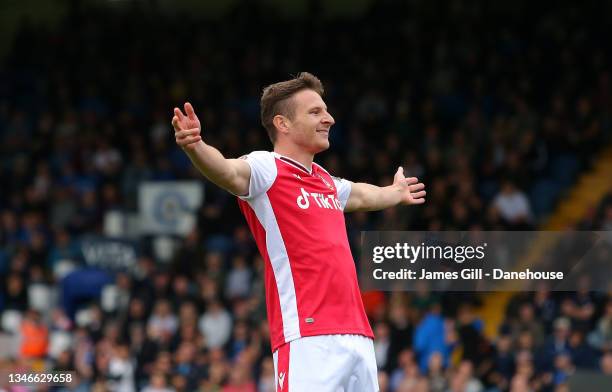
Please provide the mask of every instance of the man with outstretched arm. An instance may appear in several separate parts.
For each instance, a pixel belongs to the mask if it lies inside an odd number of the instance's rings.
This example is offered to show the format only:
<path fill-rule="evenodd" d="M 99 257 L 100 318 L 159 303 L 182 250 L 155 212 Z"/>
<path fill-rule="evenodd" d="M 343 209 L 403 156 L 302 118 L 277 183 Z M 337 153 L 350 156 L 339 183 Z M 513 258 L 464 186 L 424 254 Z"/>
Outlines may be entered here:
<path fill-rule="evenodd" d="M 425 187 L 416 177 L 405 178 L 401 166 L 395 174 L 393 184 L 386 187 L 352 182 L 332 176 L 322 167 L 313 161 L 314 155 L 329 148 L 329 133 L 334 121 L 323 99 L 323 87 L 319 79 L 305 72 L 292 79 L 270 85 L 263 90 L 261 101 L 261 121 L 273 144 L 273 151 L 256 151 L 238 159 L 228 159 L 202 139 L 200 122 L 190 103 L 184 103 L 185 113 L 175 107 L 172 122 L 177 142 L 202 174 L 217 185 L 238 197 L 240 206 L 265 262 L 266 301 L 275 370 L 277 392 L 328 391 L 366 392 L 378 391 L 377 370 L 373 346 L 373 334 L 364 310 L 357 281 L 357 276 L 348 241 L 343 213 L 360 210 L 375 211 L 401 204 L 421 204 L 425 202 Z"/>

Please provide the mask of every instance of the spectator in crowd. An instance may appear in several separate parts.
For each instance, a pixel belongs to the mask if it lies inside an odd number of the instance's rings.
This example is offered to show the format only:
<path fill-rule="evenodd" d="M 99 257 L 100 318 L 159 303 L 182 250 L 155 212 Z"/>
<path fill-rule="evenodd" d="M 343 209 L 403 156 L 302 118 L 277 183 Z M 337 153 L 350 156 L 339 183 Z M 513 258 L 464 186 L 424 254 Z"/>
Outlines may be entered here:
<path fill-rule="evenodd" d="M 427 374 L 429 389 L 432 392 L 442 392 L 446 391 L 448 386 L 446 377 L 443 365 L 443 358 L 441 353 L 435 352 L 430 356 L 428 365 Z"/>
<path fill-rule="evenodd" d="M 602 357 L 600 361 L 600 367 L 602 372 L 606 375 L 612 375 L 612 352 L 608 351 L 602 356 Z"/>
<path fill-rule="evenodd" d="M 549 337 L 542 347 L 540 352 L 539 365 L 540 369 L 545 370 L 550 370 L 554 358 L 559 354 L 569 352 L 569 338 L 571 331 L 571 327 L 570 320 L 563 317 L 561 317 L 554 321 L 554 328 L 553 335 Z"/>
<path fill-rule="evenodd" d="M 384 369 L 386 366 L 388 361 L 391 342 L 390 333 L 390 329 L 386 322 L 378 322 L 374 327 L 374 333 L 375 337 L 374 344 L 374 348 L 376 359 L 376 363 L 379 369 Z"/>
<path fill-rule="evenodd" d="M 115 390 L 128 392 L 135 391 L 134 364 L 130 355 L 129 348 L 126 343 L 117 343 L 112 349 L 112 353 L 108 365 L 108 376 L 110 380 L 110 388 Z"/>
<path fill-rule="evenodd" d="M 520 228 L 528 228 L 531 221 L 531 211 L 529 202 L 524 192 L 521 192 L 511 180 L 505 180 L 502 185 L 500 193 L 493 199 L 492 207 L 505 223 L 513 227 Z"/>
<path fill-rule="evenodd" d="M 149 318 L 147 327 L 154 336 L 160 336 L 165 338 L 169 338 L 174 335 L 178 327 L 178 321 L 176 315 L 172 312 L 172 308 L 168 300 L 164 299 L 160 299 L 155 304 L 153 312 L 150 318 Z"/>
<path fill-rule="evenodd" d="M 501 390 L 508 389 L 512 376 L 515 372 L 515 360 L 512 348 L 512 339 L 511 335 L 502 333 L 498 338 L 495 347 L 495 354 L 493 362 L 493 369 L 488 378 L 489 384 Z"/>
<path fill-rule="evenodd" d="M 163 373 L 159 372 L 161 373 L 156 373 L 152 374 L 150 383 L 144 388 L 143 387 L 143 392 L 174 392 L 174 390 L 168 387 L 166 377 Z"/>
<path fill-rule="evenodd" d="M 426 372 L 430 356 L 436 353 L 442 354 L 443 364 L 445 368 L 449 365 L 450 355 L 453 347 L 457 339 L 454 327 L 453 322 L 449 320 L 445 320 L 441 313 L 441 307 L 439 303 L 434 303 L 430 310 L 416 327 L 414 338 L 414 348 L 418 358 L 419 367 L 422 372 Z"/>
<path fill-rule="evenodd" d="M 199 327 L 201 332 L 206 338 L 206 344 L 208 348 L 219 348 L 228 342 L 232 329 L 232 319 L 226 309 L 224 309 L 220 301 L 216 300 L 213 300 L 207 304 L 207 309 L 199 320 Z"/>
<path fill-rule="evenodd" d="M 25 358 L 42 358 L 47 354 L 49 342 L 48 339 L 48 328 L 37 311 L 33 310 L 29 310 L 25 313 L 20 330 L 21 342 L 20 355 Z"/>
<path fill-rule="evenodd" d="M 533 346 L 540 346 L 544 341 L 544 332 L 542 323 L 535 318 L 535 314 L 533 306 L 531 303 L 524 303 L 520 305 L 518 317 L 512 325 L 512 334 L 515 340 L 518 340 L 521 333 L 528 331 L 533 340 Z"/>
<path fill-rule="evenodd" d="M 612 350 L 612 301 L 609 300 L 606 304 L 605 308 L 604 313 L 598 321 L 596 328 L 589 336 L 589 342 L 593 347 L 602 351 L 607 351 Z"/>

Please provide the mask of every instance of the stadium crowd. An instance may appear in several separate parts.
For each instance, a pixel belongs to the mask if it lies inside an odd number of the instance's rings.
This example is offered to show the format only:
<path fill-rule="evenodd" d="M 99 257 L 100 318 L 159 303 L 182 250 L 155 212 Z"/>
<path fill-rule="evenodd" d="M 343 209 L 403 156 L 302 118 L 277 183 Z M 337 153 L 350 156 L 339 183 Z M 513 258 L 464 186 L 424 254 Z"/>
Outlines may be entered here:
<path fill-rule="evenodd" d="M 135 211 L 139 183 L 151 180 L 202 179 L 172 139 L 170 120 L 173 107 L 189 99 L 202 114 L 204 140 L 235 158 L 253 150 L 270 149 L 265 131 L 259 126 L 259 96 L 263 86 L 305 69 L 321 77 L 326 87 L 326 101 L 337 122 L 330 134 L 332 148 L 318 158 L 330 172 L 344 178 L 380 184 L 389 183 L 398 164 L 428 185 L 428 200 L 424 206 L 347 215 L 347 229 L 355 252 L 363 230 L 534 230 L 579 173 L 588 169 L 601 146 L 612 141 L 611 55 L 602 15 L 586 7 L 502 13 L 491 4 L 455 2 L 447 8 L 430 4 L 379 2 L 358 19 L 325 20 L 315 5 L 302 20 L 277 20 L 274 11 L 256 2 L 240 2 L 224 20 L 203 20 L 187 15 L 166 15 L 151 9 L 76 8 L 57 29 L 48 30 L 24 21 L 6 58 L 0 64 L 0 304 L 3 331 L 0 346 L 17 341 L 16 355 L 0 357 L 0 369 L 74 370 L 76 380 L 70 391 L 275 391 L 275 384 L 263 293 L 263 264 L 233 197 L 209 185 L 196 229 L 183 239 L 169 264 L 156 260 L 149 237 L 142 237 L 136 274 L 120 271 L 112 274 L 112 307 L 102 300 L 78 303 L 78 313 L 64 307 L 55 294 L 44 309 L 32 302 L 37 292 L 52 293 L 59 287 L 58 266 L 63 261 L 84 262 L 79 241 L 86 234 L 103 234 L 103 218 L 108 211 Z M 477 294 L 417 292 L 366 293 L 363 298 L 376 336 L 375 345 L 381 391 L 565 391 L 575 369 L 590 369 L 612 375 L 612 299 L 609 293 L 592 293 L 586 280 L 579 291 L 564 293 L 542 290 L 515 296 L 495 339 L 484 336 L 484 321 L 476 317 Z M 612 230 L 611 195 L 577 229 Z"/>

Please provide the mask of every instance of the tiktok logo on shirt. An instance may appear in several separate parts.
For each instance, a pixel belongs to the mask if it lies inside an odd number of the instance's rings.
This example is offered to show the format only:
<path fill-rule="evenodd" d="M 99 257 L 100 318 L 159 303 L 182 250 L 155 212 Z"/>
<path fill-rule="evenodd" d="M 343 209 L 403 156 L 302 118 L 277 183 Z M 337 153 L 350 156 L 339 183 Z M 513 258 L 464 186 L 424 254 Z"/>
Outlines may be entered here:
<path fill-rule="evenodd" d="M 297 197 L 296 201 L 298 206 L 302 209 L 308 209 L 311 203 L 310 200 L 313 200 L 315 205 L 320 208 L 329 209 L 334 209 L 342 211 L 342 207 L 340 201 L 333 195 L 327 195 L 316 193 L 311 193 L 307 192 L 304 188 L 300 188 L 301 190 L 301 195 Z"/>

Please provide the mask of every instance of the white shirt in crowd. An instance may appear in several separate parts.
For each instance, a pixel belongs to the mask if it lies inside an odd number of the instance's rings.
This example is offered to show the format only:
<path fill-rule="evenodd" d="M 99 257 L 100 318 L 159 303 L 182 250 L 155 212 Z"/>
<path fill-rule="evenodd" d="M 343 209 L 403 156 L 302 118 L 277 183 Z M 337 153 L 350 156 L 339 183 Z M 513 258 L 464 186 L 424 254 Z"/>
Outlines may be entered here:
<path fill-rule="evenodd" d="M 219 305 L 214 305 L 213 309 L 206 311 L 199 320 L 199 326 L 200 332 L 204 335 L 207 347 L 210 348 L 217 348 L 223 346 L 229 339 L 232 328 L 232 320 L 229 313 Z"/>

